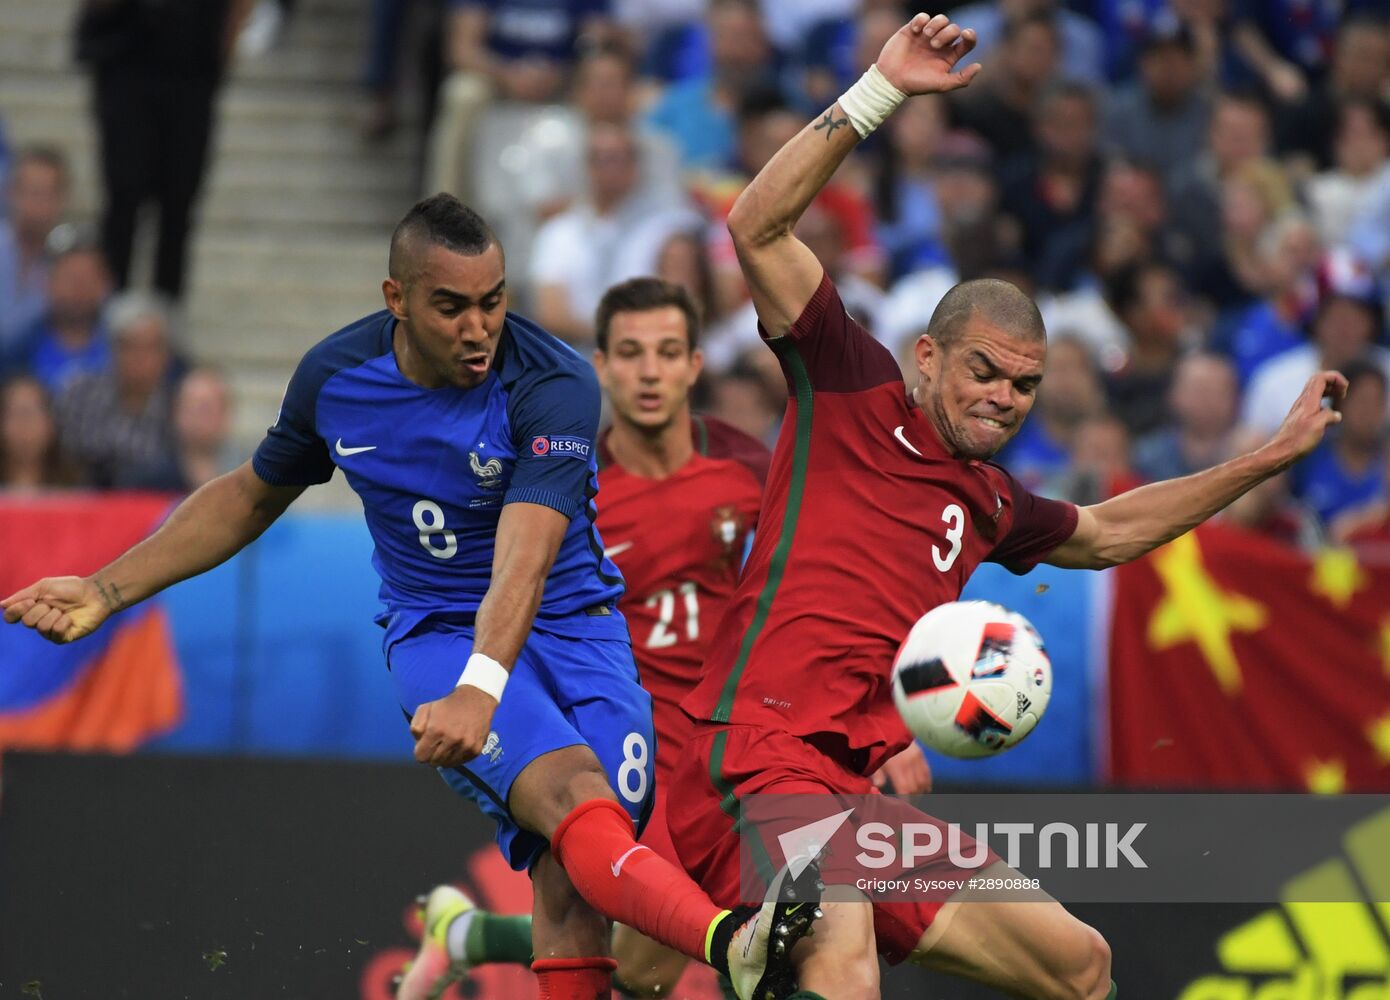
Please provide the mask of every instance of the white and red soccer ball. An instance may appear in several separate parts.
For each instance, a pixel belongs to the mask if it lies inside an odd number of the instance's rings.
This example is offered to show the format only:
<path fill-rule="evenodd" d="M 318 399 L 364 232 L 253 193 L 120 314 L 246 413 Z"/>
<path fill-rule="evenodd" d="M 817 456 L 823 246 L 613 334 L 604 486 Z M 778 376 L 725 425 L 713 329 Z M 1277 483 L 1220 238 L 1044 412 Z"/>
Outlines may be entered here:
<path fill-rule="evenodd" d="M 894 663 L 892 684 L 894 701 L 909 730 L 928 747 L 954 758 L 975 758 L 993 755 L 1019 743 L 1034 729 L 1046 710 L 1052 687 L 1052 667 L 1039 633 L 1024 616 L 987 601 L 962 601 L 939 605 L 917 621 L 899 650 Z"/>

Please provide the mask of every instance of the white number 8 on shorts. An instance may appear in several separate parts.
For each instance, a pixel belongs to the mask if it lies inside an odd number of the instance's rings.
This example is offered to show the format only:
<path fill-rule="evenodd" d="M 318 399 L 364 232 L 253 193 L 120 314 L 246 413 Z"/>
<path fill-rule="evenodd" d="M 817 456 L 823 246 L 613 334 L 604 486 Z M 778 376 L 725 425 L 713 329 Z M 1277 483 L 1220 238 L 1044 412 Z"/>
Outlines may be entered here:
<path fill-rule="evenodd" d="M 617 772 L 618 791 L 624 799 L 634 804 L 640 804 L 645 798 L 648 786 L 647 765 L 649 761 L 649 752 L 646 740 L 640 733 L 633 731 L 626 736 L 623 743 L 623 761 Z M 636 786 L 632 787 L 632 780 L 634 773 L 636 777 Z"/>

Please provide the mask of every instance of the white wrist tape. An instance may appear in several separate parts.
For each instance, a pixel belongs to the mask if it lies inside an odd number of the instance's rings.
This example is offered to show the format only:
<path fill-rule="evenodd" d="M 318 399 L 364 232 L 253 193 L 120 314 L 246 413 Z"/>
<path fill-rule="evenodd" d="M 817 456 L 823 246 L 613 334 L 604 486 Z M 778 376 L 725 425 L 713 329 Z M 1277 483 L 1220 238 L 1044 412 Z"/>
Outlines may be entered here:
<path fill-rule="evenodd" d="M 865 138 L 879 126 L 908 96 L 889 82 L 874 64 L 839 99 L 840 106 L 861 138 Z"/>
<path fill-rule="evenodd" d="M 509 672 L 497 661 L 483 654 L 474 652 L 470 657 L 455 687 L 467 685 L 476 687 L 500 702 L 504 688 L 509 678 Z"/>

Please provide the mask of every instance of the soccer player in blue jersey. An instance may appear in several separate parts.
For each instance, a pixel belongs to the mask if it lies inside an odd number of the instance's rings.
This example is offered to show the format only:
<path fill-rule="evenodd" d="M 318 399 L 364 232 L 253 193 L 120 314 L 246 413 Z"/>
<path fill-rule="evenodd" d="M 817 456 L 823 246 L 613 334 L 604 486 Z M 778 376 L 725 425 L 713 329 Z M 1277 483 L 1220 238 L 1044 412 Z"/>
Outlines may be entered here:
<path fill-rule="evenodd" d="M 793 988 L 786 957 L 816 908 L 769 899 L 763 906 L 721 911 L 677 868 L 634 840 L 652 805 L 654 745 L 650 699 L 638 683 L 624 620 L 614 606 L 623 584 L 594 527 L 599 389 L 588 361 L 524 318 L 508 312 L 503 250 L 485 221 L 454 198 L 439 194 L 414 206 L 393 233 L 384 309 L 333 334 L 308 351 L 290 382 L 279 415 L 251 461 L 190 495 L 157 532 L 90 577 L 44 578 L 0 602 L 6 623 L 20 622 L 59 643 L 89 635 L 112 613 L 224 561 L 260 535 L 309 485 L 326 482 L 339 467 L 363 501 L 380 577 L 385 658 L 416 743 L 414 754 L 497 822 L 497 841 L 513 868 L 530 870 L 534 884 L 533 945 L 542 998 L 592 1000 L 610 989 L 609 920 L 619 921 L 721 971 L 742 998 L 779 996 Z M 793 890 L 808 900 L 814 870 Z"/>

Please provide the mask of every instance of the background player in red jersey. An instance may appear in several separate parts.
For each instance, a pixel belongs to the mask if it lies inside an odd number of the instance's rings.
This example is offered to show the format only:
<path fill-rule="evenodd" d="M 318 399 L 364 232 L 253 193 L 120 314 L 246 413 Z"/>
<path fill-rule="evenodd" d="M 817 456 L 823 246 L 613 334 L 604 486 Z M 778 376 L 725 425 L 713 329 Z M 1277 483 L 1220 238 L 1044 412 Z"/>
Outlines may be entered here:
<path fill-rule="evenodd" d="M 692 414 L 688 397 L 701 371 L 702 359 L 697 343 L 699 318 L 693 301 L 682 287 L 654 278 L 636 278 L 608 289 L 597 310 L 594 364 L 611 410 L 612 423 L 599 439 L 598 527 L 608 554 L 622 571 L 626 588 L 620 607 L 628 621 L 641 682 L 650 694 L 657 739 L 655 805 L 639 842 L 679 866 L 666 824 L 670 774 L 681 752 L 689 722 L 677 705 L 698 679 L 708 641 L 734 591 L 750 534 L 757 525 L 770 452 L 761 442 L 721 422 Z M 685 969 L 686 957 L 620 925 L 614 934 L 615 986 L 633 996 L 668 996 Z"/>
<path fill-rule="evenodd" d="M 737 590 L 709 651 L 701 681 L 682 706 L 698 720 L 675 776 L 682 808 L 670 815 L 671 835 L 684 865 L 713 897 L 726 904 L 739 896 L 739 800 L 750 793 L 865 793 L 875 768 L 904 745 L 890 693 L 890 668 L 897 644 L 922 612 L 956 597 L 975 566 L 989 559 L 1021 572 L 1044 560 L 1061 566 L 1099 568 L 1134 559 L 1190 529 L 1311 450 L 1338 415 L 1321 405 L 1346 391 L 1342 375 L 1324 371 L 1310 380 L 1275 437 L 1258 450 L 1190 477 L 1147 486 L 1086 509 L 1038 498 L 988 460 L 1021 427 L 1042 376 L 1047 341 L 1035 304 L 1006 281 L 984 280 L 960 284 L 943 299 L 915 348 L 919 380 L 909 393 L 889 353 L 849 317 L 821 265 L 792 232 L 799 217 L 853 147 L 910 95 L 959 90 L 979 72 L 979 64 L 954 72 L 975 38 L 945 17 L 919 14 L 885 43 L 876 65 L 830 109 L 782 148 L 740 197 L 727 221 L 766 337 L 789 379 L 790 401 L 764 496 L 763 522 Z M 873 904 L 830 902 L 816 934 L 793 952 L 803 999 L 878 997 L 877 949 L 891 961 L 911 960 L 981 981 L 1017 996 L 1098 999 L 1115 994 L 1105 940 L 1054 902 L 964 902 L 959 895 L 936 902 Z"/>

